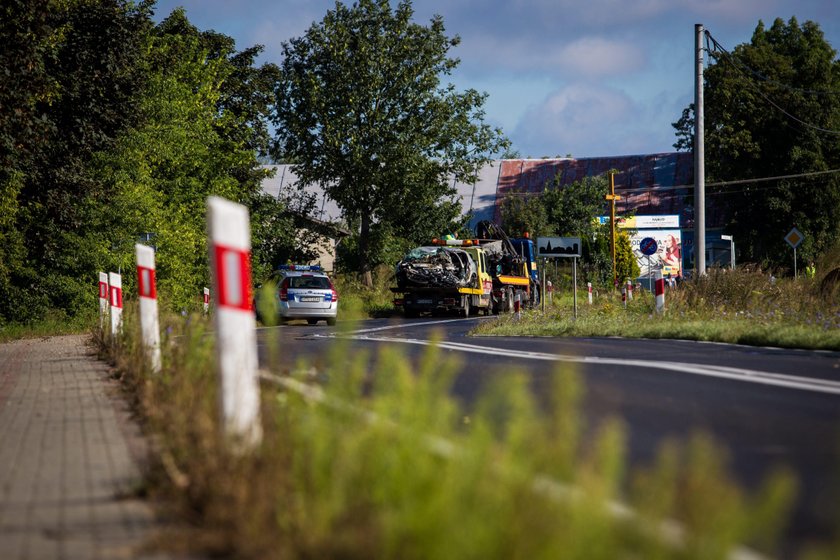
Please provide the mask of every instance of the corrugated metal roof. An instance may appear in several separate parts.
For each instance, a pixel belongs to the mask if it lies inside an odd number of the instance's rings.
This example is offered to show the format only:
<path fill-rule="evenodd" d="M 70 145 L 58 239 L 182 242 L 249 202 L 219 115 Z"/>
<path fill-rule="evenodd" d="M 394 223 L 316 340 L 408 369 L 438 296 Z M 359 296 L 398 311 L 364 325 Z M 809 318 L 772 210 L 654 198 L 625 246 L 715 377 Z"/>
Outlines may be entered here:
<path fill-rule="evenodd" d="M 473 228 L 478 221 L 488 219 L 498 222 L 500 204 L 508 194 L 516 193 L 527 194 L 539 193 L 559 175 L 559 186 L 566 186 L 585 177 L 601 175 L 612 169 L 618 170 L 615 180 L 617 193 L 624 195 L 616 210 L 622 213 L 632 211 L 638 214 L 678 214 L 684 227 L 693 227 L 693 154 L 684 152 L 592 158 L 516 159 L 494 160 L 481 169 L 474 185 L 452 181 L 460 198 L 464 214 L 472 212 L 473 216 L 470 224 Z M 276 197 L 283 187 L 295 184 L 298 180 L 291 165 L 275 165 L 276 175 L 264 181 L 262 190 Z M 315 194 L 318 201 L 317 219 L 327 221 L 341 220 L 340 208 L 318 187 L 310 186 L 305 189 Z M 722 214 L 710 203 L 706 213 L 707 227 L 721 226 Z"/>

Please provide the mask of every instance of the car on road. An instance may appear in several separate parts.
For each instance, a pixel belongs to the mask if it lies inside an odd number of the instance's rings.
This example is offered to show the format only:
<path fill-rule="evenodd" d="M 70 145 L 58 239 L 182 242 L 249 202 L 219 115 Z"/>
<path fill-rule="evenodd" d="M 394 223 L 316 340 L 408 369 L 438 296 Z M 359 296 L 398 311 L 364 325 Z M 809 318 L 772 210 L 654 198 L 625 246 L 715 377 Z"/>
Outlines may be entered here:
<path fill-rule="evenodd" d="M 322 320 L 326 321 L 328 325 L 335 325 L 338 307 L 338 293 L 328 275 L 317 265 L 283 265 L 271 274 L 269 281 L 274 290 L 277 315 L 276 319 L 280 322 L 302 319 L 313 325 Z M 263 310 L 258 300 L 255 306 L 259 317 Z"/>

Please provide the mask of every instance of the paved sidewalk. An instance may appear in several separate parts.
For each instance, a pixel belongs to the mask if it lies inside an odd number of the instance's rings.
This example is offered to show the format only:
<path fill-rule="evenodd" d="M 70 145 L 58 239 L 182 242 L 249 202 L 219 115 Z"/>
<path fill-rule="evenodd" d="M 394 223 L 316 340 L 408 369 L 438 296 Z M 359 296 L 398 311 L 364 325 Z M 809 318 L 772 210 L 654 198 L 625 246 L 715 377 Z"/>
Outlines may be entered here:
<path fill-rule="evenodd" d="M 0 344 L 0 556 L 5 560 L 163 558 L 143 548 L 155 529 L 155 520 L 149 504 L 130 496 L 140 479 L 139 466 L 144 450 L 137 426 L 129 418 L 125 403 L 118 394 L 118 382 L 109 378 L 107 366 L 95 358 L 85 336 L 62 336 Z"/>

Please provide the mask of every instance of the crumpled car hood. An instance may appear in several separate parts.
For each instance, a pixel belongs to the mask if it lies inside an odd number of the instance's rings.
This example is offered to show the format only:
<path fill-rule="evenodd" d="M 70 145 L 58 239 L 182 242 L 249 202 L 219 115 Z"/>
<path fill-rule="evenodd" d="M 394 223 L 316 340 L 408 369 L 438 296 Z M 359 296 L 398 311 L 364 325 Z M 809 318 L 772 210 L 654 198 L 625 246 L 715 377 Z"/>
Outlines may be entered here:
<path fill-rule="evenodd" d="M 401 289 L 413 287 L 462 287 L 474 284 L 477 272 L 475 263 L 470 255 L 464 250 L 452 247 L 416 247 L 406 255 L 396 266 L 396 276 L 398 285 Z"/>

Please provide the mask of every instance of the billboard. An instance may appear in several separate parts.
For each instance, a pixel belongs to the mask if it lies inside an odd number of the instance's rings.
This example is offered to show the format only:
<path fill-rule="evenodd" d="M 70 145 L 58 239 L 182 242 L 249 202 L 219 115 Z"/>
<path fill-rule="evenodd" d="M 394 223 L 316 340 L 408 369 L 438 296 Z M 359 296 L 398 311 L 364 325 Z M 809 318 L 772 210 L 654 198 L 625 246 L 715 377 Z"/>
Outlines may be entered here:
<path fill-rule="evenodd" d="M 638 261 L 641 272 L 640 276 L 646 277 L 657 270 L 661 270 L 664 277 L 670 275 L 675 278 L 682 275 L 682 242 L 680 229 L 649 229 L 635 232 L 631 237 L 631 245 Z M 647 237 L 653 238 L 657 244 L 657 251 L 649 257 L 643 254 L 640 248 L 641 240 Z"/>

